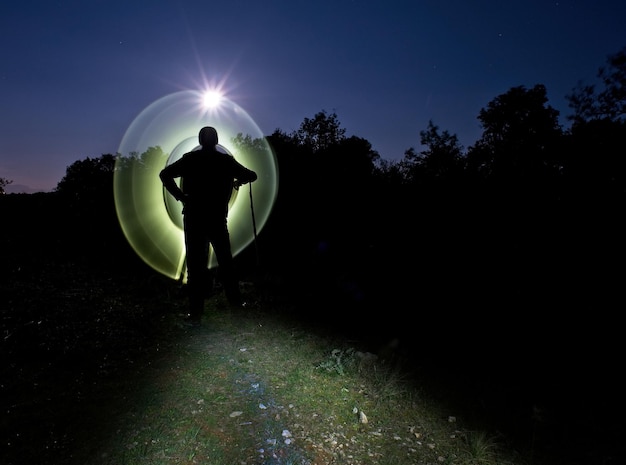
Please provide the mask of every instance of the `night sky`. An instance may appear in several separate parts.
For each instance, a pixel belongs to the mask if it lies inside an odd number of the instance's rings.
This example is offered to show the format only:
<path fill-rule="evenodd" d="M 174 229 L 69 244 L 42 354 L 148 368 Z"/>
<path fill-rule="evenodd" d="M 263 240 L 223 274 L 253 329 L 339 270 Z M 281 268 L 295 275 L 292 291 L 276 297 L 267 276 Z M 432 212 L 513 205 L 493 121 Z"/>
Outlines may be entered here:
<path fill-rule="evenodd" d="M 560 111 L 560 123 L 567 129 L 569 110 L 565 96 L 580 82 L 595 83 L 598 70 L 608 57 L 626 46 L 626 2 L 604 0 L 586 1 L 426 1 L 324 0 L 315 2 L 296 0 L 241 1 L 174 0 L 145 2 L 108 0 L 40 1 L 2 2 L 0 17 L 0 177 L 13 181 L 7 192 L 47 191 L 55 188 L 71 163 L 117 151 L 129 125 L 151 103 L 173 92 L 218 88 L 247 112 L 266 136 L 279 129 L 289 134 L 320 111 L 335 112 L 347 135 L 366 138 L 384 159 L 400 160 L 409 147 L 419 148 L 420 134 L 429 121 L 457 136 L 466 149 L 482 134 L 477 115 L 492 99 L 516 86 L 546 85 L 550 105 Z M 189 128 L 192 136 L 200 128 Z"/>

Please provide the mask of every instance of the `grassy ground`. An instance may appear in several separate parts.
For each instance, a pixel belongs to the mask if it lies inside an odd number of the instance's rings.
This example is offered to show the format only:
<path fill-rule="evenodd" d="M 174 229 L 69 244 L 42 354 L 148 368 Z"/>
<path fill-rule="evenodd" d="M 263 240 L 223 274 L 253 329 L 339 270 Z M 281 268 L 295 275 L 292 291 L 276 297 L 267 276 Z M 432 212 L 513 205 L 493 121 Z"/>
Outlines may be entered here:
<path fill-rule="evenodd" d="M 239 314 L 224 311 L 212 313 L 205 328 L 186 332 L 179 343 L 144 377 L 141 391 L 121 419 L 121 424 L 93 463 L 117 464 L 126 463 L 297 464 L 456 463 L 471 463 L 472 459 L 496 460 L 497 449 L 487 445 L 477 452 L 467 443 L 471 434 L 462 423 L 453 421 L 442 411 L 434 410 L 417 390 L 404 384 L 400 373 L 377 365 L 368 354 L 312 333 L 305 329 L 255 313 Z"/>
<path fill-rule="evenodd" d="M 357 342 L 302 324 L 291 314 L 298 309 L 288 307 L 268 309 L 261 305 L 242 311 L 232 311 L 218 295 L 208 303 L 203 327 L 190 329 L 180 325 L 179 314 L 184 311 L 185 298 L 158 276 L 126 289 L 123 284 L 75 267 L 53 273 L 47 268 L 29 276 L 36 282 L 17 280 L 9 295 L 10 308 L 23 310 L 19 315 L 5 315 L 4 346 L 9 364 L 3 368 L 3 463 L 10 464 L 239 464 L 272 464 L 523 463 L 514 451 L 505 449 L 506 440 L 489 431 L 475 430 L 460 413 L 439 403 L 418 380 L 419 375 L 403 370 L 401 359 L 369 352 Z M 45 282 L 57 275 L 63 282 Z"/>
<path fill-rule="evenodd" d="M 213 464 L 511 464 L 587 463 L 582 453 L 579 461 L 569 461 L 557 451 L 540 446 L 542 425 L 539 418 L 519 437 L 509 437 L 457 396 L 459 386 L 445 385 L 390 345 L 376 347 L 332 329 L 332 323 L 314 324 L 298 315 L 300 309 L 285 301 L 260 300 L 253 287 L 246 288 L 248 299 L 257 304 L 246 310 L 231 310 L 220 295 L 207 302 L 203 327 L 190 329 L 179 324 L 186 305 L 184 292 L 173 282 L 149 272 L 114 276 L 75 264 L 43 263 L 14 269 L 3 281 L 8 305 L 3 313 L 2 435 L 4 440 L 0 461 L 5 464 Z"/>

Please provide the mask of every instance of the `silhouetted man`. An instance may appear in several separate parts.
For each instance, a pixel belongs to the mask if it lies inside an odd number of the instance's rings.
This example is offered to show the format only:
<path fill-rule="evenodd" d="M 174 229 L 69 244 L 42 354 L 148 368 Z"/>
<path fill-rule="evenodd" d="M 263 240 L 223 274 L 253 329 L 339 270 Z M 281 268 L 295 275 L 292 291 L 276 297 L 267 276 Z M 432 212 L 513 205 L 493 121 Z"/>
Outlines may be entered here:
<path fill-rule="evenodd" d="M 160 172 L 160 178 L 166 188 L 175 199 L 183 203 L 183 217 L 188 275 L 187 279 L 189 294 L 189 314 L 186 321 L 195 326 L 200 324 L 208 282 L 209 245 L 212 245 L 219 267 L 218 274 L 222 282 L 229 304 L 236 306 L 243 306 L 238 280 L 235 270 L 227 224 L 228 205 L 233 189 L 257 179 L 257 174 L 236 161 L 234 157 L 217 150 L 218 138 L 217 131 L 212 127 L 203 127 L 199 133 L 200 149 L 189 152 Z M 181 177 L 180 189 L 174 180 Z"/>

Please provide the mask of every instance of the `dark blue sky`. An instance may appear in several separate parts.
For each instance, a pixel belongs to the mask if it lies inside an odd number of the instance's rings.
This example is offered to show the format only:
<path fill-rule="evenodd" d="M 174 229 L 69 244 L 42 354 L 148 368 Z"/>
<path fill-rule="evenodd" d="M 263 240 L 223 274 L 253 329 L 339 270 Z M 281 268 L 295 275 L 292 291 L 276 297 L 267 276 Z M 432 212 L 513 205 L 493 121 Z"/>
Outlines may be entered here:
<path fill-rule="evenodd" d="M 0 17 L 0 176 L 13 181 L 12 190 L 52 190 L 74 161 L 116 152 L 129 125 L 151 103 L 175 91 L 203 89 L 207 84 L 221 85 L 227 96 L 251 116 L 266 136 L 278 128 L 288 133 L 298 128 L 303 119 L 323 110 L 336 113 L 347 134 L 368 139 L 383 158 L 397 161 L 410 146 L 419 149 L 419 133 L 430 121 L 458 136 L 463 147 L 471 146 L 482 133 L 476 116 L 491 100 L 515 86 L 546 85 L 551 105 L 561 112 L 560 123 L 566 128 L 569 111 L 565 97 L 580 81 L 594 84 L 598 68 L 606 63 L 606 58 L 626 46 L 626 2 L 601 0 L 590 1 L 398 0 L 316 0 L 219 1 L 196 0 L 145 1 L 119 0 L 29 1 L 1 3 Z"/>

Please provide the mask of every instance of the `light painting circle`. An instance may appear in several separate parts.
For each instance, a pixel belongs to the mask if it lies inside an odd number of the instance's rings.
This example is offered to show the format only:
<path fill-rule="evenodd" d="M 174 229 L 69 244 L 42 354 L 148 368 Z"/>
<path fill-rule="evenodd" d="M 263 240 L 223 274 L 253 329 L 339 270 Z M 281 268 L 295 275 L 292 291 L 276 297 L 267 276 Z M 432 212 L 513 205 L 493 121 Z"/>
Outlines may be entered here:
<path fill-rule="evenodd" d="M 238 105 L 224 97 L 218 107 L 209 110 L 203 106 L 203 94 L 198 91 L 181 91 L 164 97 L 152 103 L 138 115 L 128 128 L 119 146 L 114 175 L 114 196 L 117 215 L 122 229 L 130 244 L 143 261 L 159 272 L 174 279 L 186 281 L 185 250 L 181 203 L 176 201 L 164 188 L 159 176 L 161 170 L 181 157 L 185 153 L 198 148 L 198 132 L 204 126 L 215 126 L 219 137 L 218 149 L 232 155 L 242 164 L 257 173 L 258 178 L 254 183 L 245 185 L 234 191 L 229 206 L 228 221 L 232 250 L 234 256 L 250 245 L 267 221 L 276 199 L 278 188 L 278 169 L 275 154 L 259 128 L 249 115 Z M 215 256 L 211 253 L 209 268 L 218 266 Z"/>

